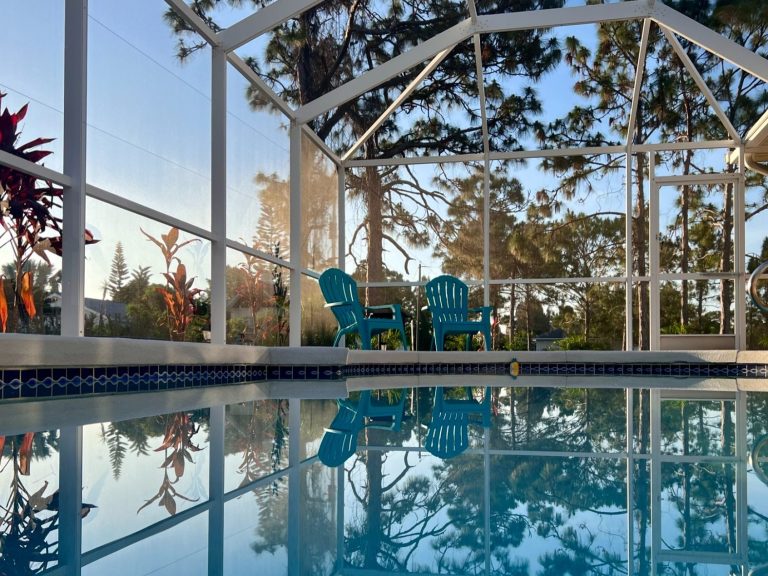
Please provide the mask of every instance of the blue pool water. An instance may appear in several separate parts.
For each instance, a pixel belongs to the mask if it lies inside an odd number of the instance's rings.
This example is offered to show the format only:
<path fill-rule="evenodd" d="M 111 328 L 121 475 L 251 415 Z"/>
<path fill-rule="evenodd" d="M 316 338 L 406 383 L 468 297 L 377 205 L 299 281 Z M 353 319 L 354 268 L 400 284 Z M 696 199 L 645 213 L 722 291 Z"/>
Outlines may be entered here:
<path fill-rule="evenodd" d="M 1 531 L 0 574 L 66 574 L 65 564 L 80 562 L 82 575 L 228 574 L 303 575 L 459 574 L 464 575 L 656 574 L 705 575 L 758 574 L 768 558 L 768 392 L 745 392 L 704 383 L 678 391 L 638 389 L 533 387 L 471 388 L 471 400 L 464 389 L 404 388 L 352 393 L 343 402 L 329 399 L 266 398 L 265 388 L 222 406 L 173 391 L 153 393 L 140 408 L 127 409 L 126 397 L 106 397 L 46 428 L 34 416 L 36 403 L 18 404 L 30 414 L 30 430 L 4 429 L 0 479 Z M 49 414 L 72 407 L 49 399 L 41 404 Z M 345 422 L 354 424 L 344 437 Z"/>

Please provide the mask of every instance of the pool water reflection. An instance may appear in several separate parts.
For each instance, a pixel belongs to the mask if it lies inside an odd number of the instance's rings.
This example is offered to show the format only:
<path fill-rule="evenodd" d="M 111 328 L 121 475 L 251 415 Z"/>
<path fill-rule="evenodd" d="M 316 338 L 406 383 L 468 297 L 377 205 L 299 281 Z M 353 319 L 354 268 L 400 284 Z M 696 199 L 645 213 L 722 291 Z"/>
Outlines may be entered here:
<path fill-rule="evenodd" d="M 79 498 L 82 533 L 79 558 L 83 574 L 265 574 L 308 575 L 453 574 L 470 575 L 629 574 L 720 575 L 757 573 L 768 560 L 768 392 L 522 387 L 462 387 L 446 389 L 424 388 L 353 392 L 344 400 L 268 399 L 218 406 L 200 406 L 127 420 L 81 423 L 82 493 Z M 59 493 L 60 476 L 73 473 L 73 464 L 60 461 L 60 446 L 72 428 L 3 436 L 0 469 L 1 530 L 0 575 L 63 574 L 70 558 L 59 544 L 59 507 L 72 503 L 72 494 Z"/>

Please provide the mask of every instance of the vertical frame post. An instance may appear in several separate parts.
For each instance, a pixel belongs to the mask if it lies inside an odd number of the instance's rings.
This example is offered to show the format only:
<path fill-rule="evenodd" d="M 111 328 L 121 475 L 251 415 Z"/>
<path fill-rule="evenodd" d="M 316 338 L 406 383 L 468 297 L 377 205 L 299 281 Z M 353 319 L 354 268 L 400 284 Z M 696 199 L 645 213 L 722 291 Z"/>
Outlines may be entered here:
<path fill-rule="evenodd" d="M 59 477 L 59 556 L 60 564 L 64 566 L 64 573 L 68 576 L 81 576 L 82 523 L 81 519 L 82 499 L 82 426 L 69 426 L 61 429 L 60 446 Z"/>
<path fill-rule="evenodd" d="M 290 259 L 290 275 L 289 346 L 301 346 L 301 310 L 302 230 L 302 189 L 302 133 L 301 126 L 293 120 L 290 127 Z"/>
<path fill-rule="evenodd" d="M 224 572 L 224 536 L 224 484 L 225 476 L 224 465 L 225 451 L 224 447 L 225 433 L 225 418 L 226 410 L 224 404 L 210 407 L 209 420 L 209 490 L 210 506 L 208 514 L 208 574 L 212 576 L 221 576 Z"/>
<path fill-rule="evenodd" d="M 211 147 L 211 230 L 213 237 L 211 252 L 211 342 L 217 344 L 226 344 L 226 230 L 227 194 L 226 189 L 227 131 L 226 123 L 227 105 L 227 56 L 223 50 L 214 46 L 212 50 Z"/>
<path fill-rule="evenodd" d="M 62 281 L 61 334 L 65 336 L 84 336 L 85 247 L 83 234 L 85 229 L 86 179 L 87 86 L 87 34 L 88 0 L 67 0 L 65 5 L 64 100 L 64 140 L 63 163 L 64 173 L 71 178 L 72 183 L 63 196 L 63 228 Z"/>
<path fill-rule="evenodd" d="M 338 205 L 337 209 L 338 215 L 338 245 L 337 250 L 338 266 L 340 270 L 345 270 L 345 256 L 346 236 L 345 232 L 346 220 L 346 171 L 343 164 L 337 164 L 338 188 Z"/>
<path fill-rule="evenodd" d="M 650 335 L 649 339 L 650 351 L 660 350 L 660 303 L 659 258 L 660 254 L 659 243 L 659 224 L 660 192 L 655 180 L 655 164 L 656 156 L 654 152 L 649 152 L 648 164 L 649 174 L 649 232 L 648 236 L 649 258 L 649 272 L 650 276 L 649 289 L 649 298 L 650 310 L 649 325 Z"/>
<path fill-rule="evenodd" d="M 746 240 L 745 209 L 746 182 L 744 158 L 745 151 L 743 143 L 740 148 L 738 171 L 738 178 L 734 185 L 734 230 L 735 236 L 734 243 L 735 247 L 734 254 L 734 270 L 736 277 L 734 284 L 735 293 L 734 298 L 734 324 L 735 346 L 736 350 L 743 350 L 747 348 L 747 329 L 746 280 L 746 249 L 745 244 Z"/>

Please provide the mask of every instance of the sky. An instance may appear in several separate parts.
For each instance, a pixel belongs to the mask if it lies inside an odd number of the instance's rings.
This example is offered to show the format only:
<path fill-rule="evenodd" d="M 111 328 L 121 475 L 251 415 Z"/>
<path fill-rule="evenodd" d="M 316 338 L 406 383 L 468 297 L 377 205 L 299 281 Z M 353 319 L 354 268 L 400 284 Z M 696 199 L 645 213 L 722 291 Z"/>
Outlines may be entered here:
<path fill-rule="evenodd" d="M 206 48 L 181 65 L 175 57 L 175 40 L 161 17 L 168 6 L 161 0 L 144 0 L 128 3 L 105 0 L 89 0 L 88 183 L 203 228 L 210 226 L 210 51 Z M 0 14 L 10 15 L 14 22 L 0 38 L 0 90 L 9 94 L 2 103 L 14 110 L 29 102 L 30 108 L 23 125 L 23 141 L 46 135 L 57 139 L 46 147 L 55 152 L 44 161 L 47 167 L 62 170 L 63 102 L 63 0 L 36 1 L 0 0 Z M 243 96 L 247 82 L 231 68 L 228 77 L 228 237 L 248 243 L 259 219 L 259 208 L 253 176 L 259 172 L 288 179 L 289 144 L 284 116 L 250 110 Z M 158 249 L 142 234 L 142 230 L 156 237 L 167 231 L 167 227 L 90 198 L 87 205 L 87 226 L 101 242 L 86 248 L 86 296 L 101 297 L 118 240 L 123 244 L 129 269 L 149 265 L 157 275 L 166 267 Z M 563 64 L 556 72 L 543 78 L 536 88 L 549 118 L 566 112 L 575 101 L 569 87 L 573 80 Z M 574 210 L 623 209 L 622 177 L 607 179 L 601 189 L 585 201 L 573 203 Z M 186 246 L 181 255 L 202 288 L 210 274 L 210 244 L 205 240 Z M 542 174 L 535 160 L 514 170 L 529 190 L 553 184 L 555 178 Z M 765 221 L 748 223 L 747 252 L 759 252 Z M 416 259 L 436 275 L 440 266 L 429 249 L 415 252 Z M 593 26 L 560 29 L 559 35 L 575 34 L 587 43 Z M 402 259 L 391 251 L 385 256 L 391 267 L 402 270 Z M 348 206 L 348 233 L 355 224 L 356 207 Z M 258 41 L 239 50 L 241 56 L 264 47 Z M 224 24 L 238 20 L 245 12 L 222 14 Z M 432 180 L 434 168 L 419 168 L 426 181 Z M 416 280 L 415 264 L 405 278 Z M 238 258 L 233 252 L 230 263 L 236 265 Z"/>

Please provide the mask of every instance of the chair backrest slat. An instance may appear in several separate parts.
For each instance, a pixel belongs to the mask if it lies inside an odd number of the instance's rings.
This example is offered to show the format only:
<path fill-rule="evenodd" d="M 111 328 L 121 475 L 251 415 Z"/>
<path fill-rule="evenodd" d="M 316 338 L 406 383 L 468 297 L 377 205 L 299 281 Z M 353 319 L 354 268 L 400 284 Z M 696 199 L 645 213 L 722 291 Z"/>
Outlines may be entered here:
<path fill-rule="evenodd" d="M 468 310 L 468 286 L 454 276 L 443 275 L 430 280 L 426 286 L 426 293 L 428 305 L 434 319 L 444 322 L 462 322 L 467 320 Z"/>
<path fill-rule="evenodd" d="M 359 301 L 357 284 L 351 276 L 339 269 L 332 268 L 323 272 L 319 279 L 319 285 L 326 302 L 331 303 L 343 302 L 347 305 L 331 307 L 331 309 L 341 327 L 348 327 L 359 321 L 363 316 L 362 306 Z"/>

